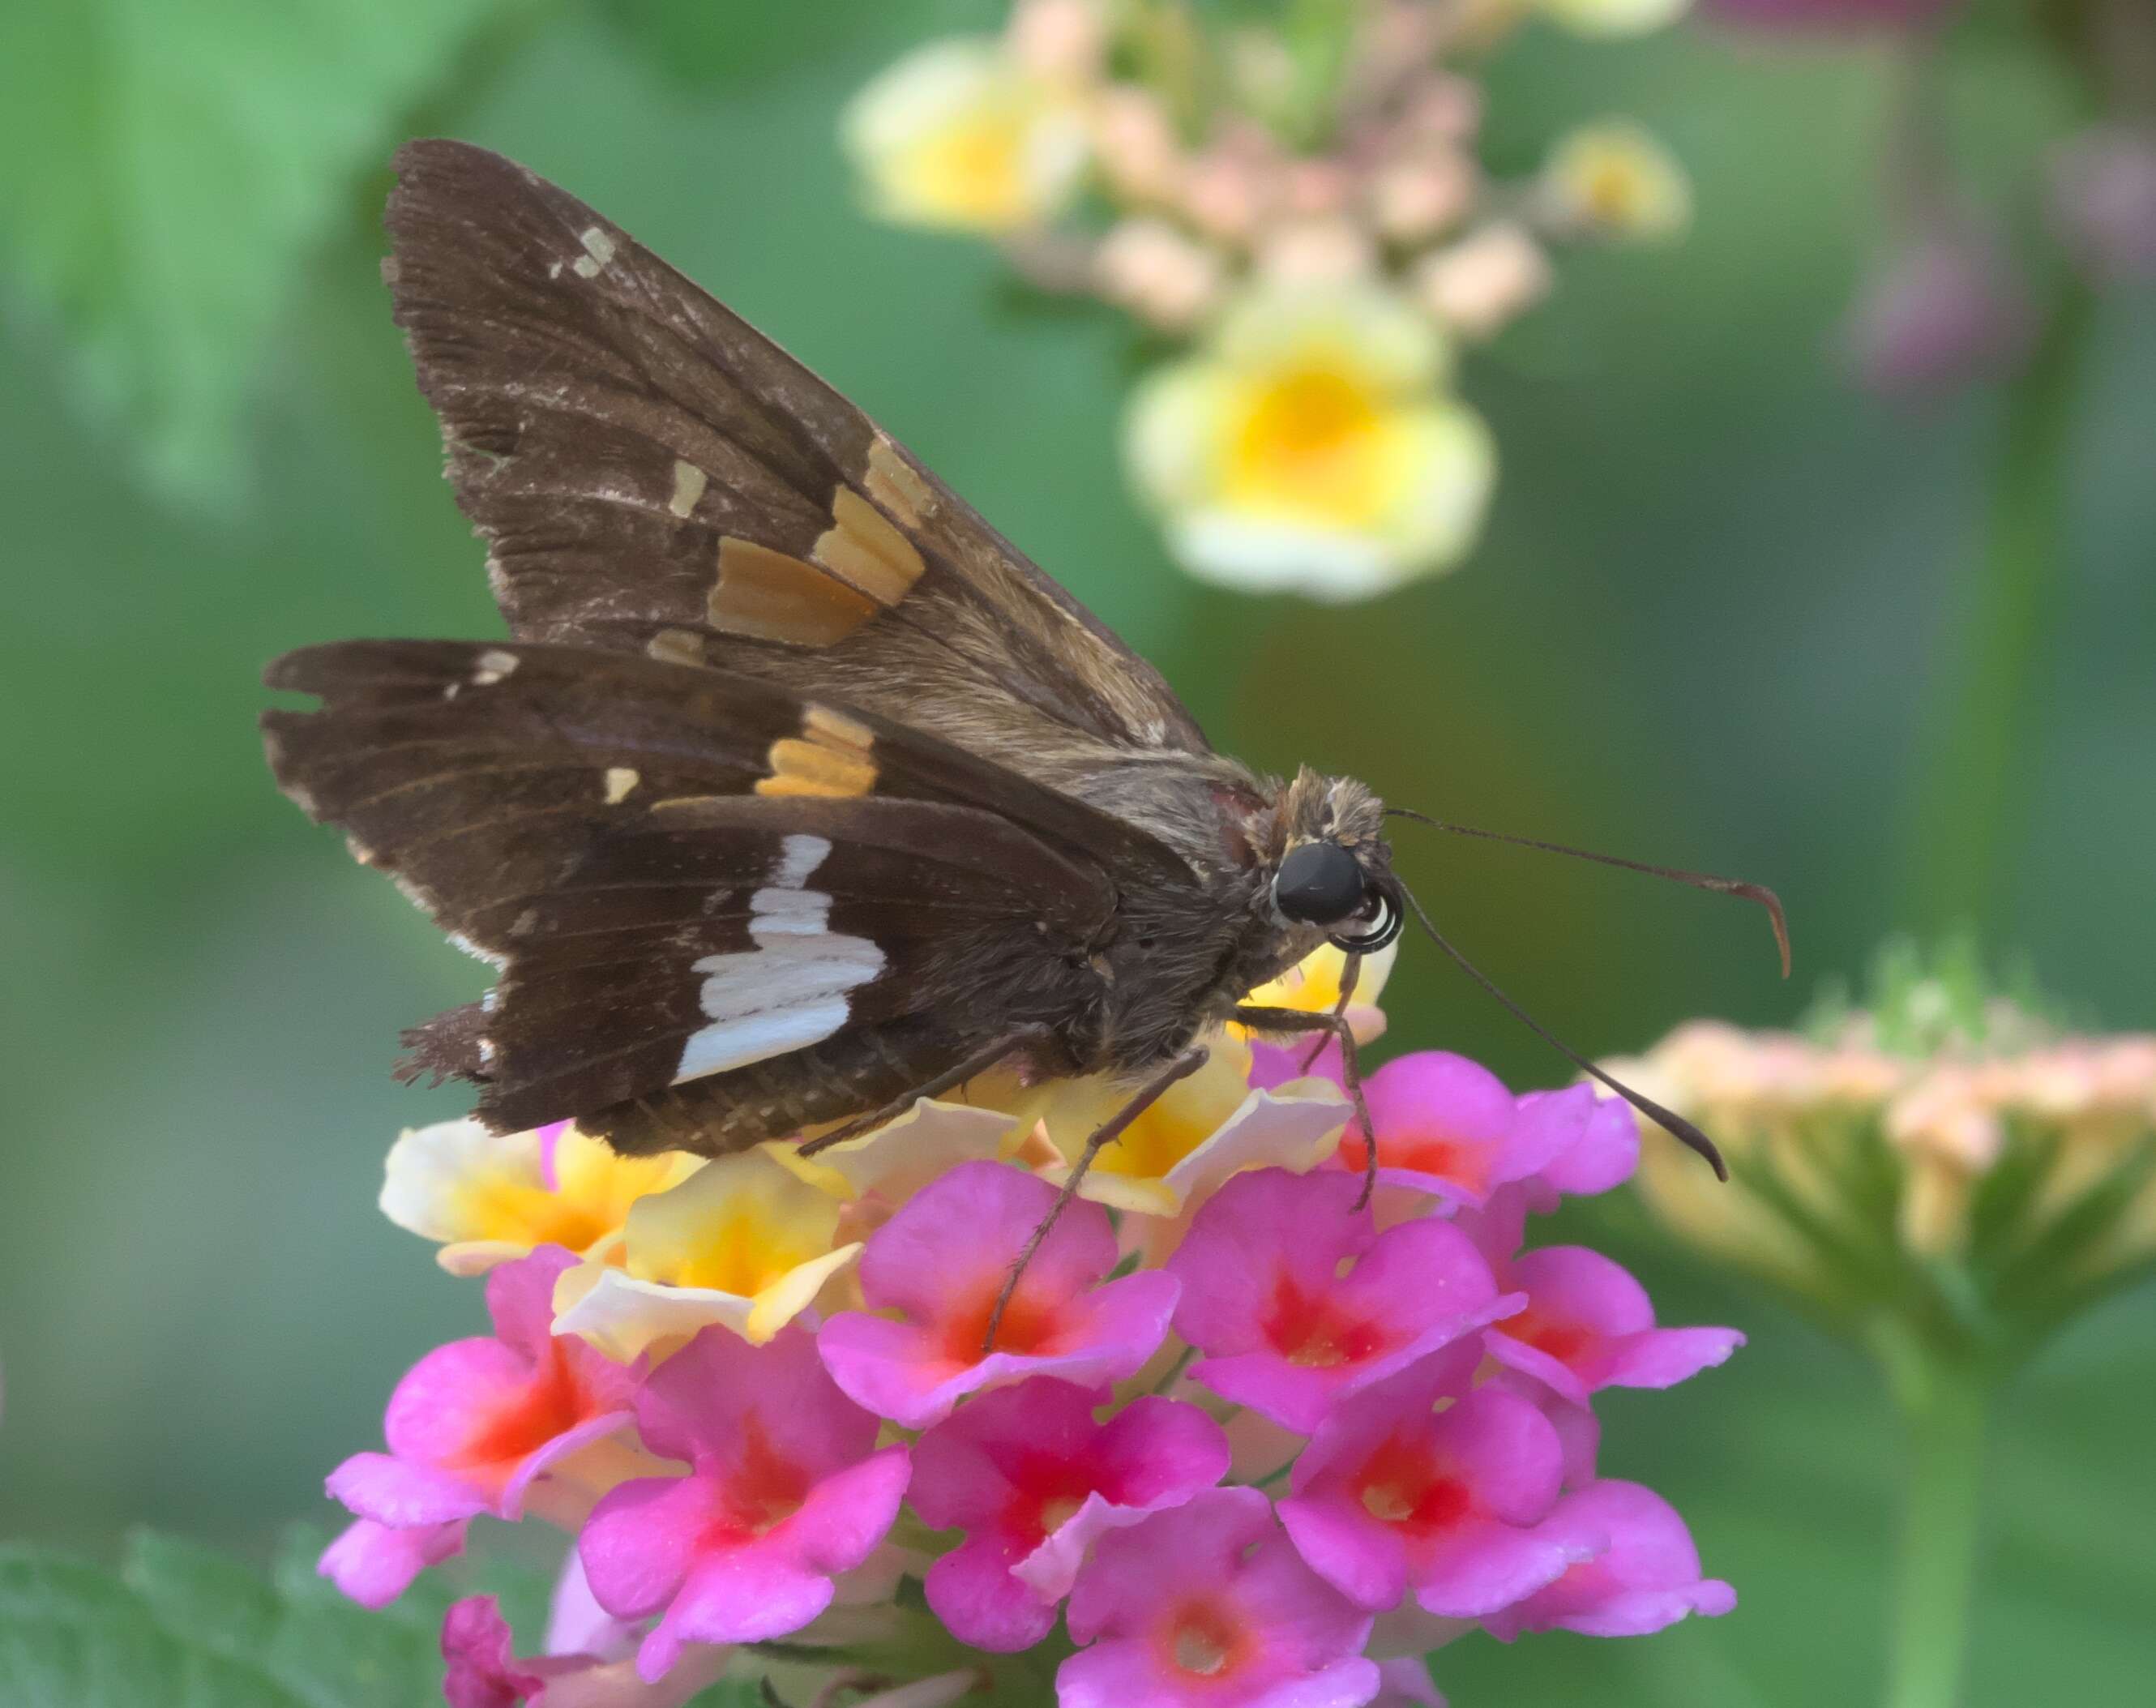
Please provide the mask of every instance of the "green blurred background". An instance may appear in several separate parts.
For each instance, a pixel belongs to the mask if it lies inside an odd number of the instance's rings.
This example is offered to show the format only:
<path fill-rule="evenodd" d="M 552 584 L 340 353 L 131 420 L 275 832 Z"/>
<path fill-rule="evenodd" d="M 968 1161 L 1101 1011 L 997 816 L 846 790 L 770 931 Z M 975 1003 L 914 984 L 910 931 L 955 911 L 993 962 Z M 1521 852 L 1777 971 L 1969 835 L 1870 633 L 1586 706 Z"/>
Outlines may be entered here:
<path fill-rule="evenodd" d="M 1884 55 L 1686 30 L 1596 45 L 1532 28 L 1492 72 L 1490 148 L 1519 164 L 1563 124 L 1622 111 L 1666 136 L 1697 179 L 1697 229 L 1681 246 L 1576 258 L 1555 300 L 1466 371 L 1504 460 L 1488 540 L 1460 575 L 1345 610 L 1204 592 L 1173 571 L 1123 491 L 1115 449 L 1128 334 L 1106 311 L 1029 306 L 981 245 L 876 227 L 855 211 L 832 132 L 844 97 L 911 40 L 999 13 L 988 0 L 695 0 L 542 4 L 534 0 L 13 0 L 0 26 L 0 1006 L 7 1146 L 0 1182 L 0 1531 L 107 1553 L 139 1521 L 259 1551 L 295 1515 L 322 1519 L 322 1472 L 377 1436 L 382 1400 L 420 1350 L 475 1325 L 478 1300 L 372 1206 L 393 1132 L 460 1106 L 388 1079 L 397 1028 L 477 991 L 480 972 L 274 793 L 253 734 L 260 663 L 292 645 L 346 635 L 499 632 L 374 271 L 388 150 L 405 135 L 446 131 L 511 152 L 608 211 L 850 393 L 1168 672 L 1222 747 L 1270 766 L 1308 759 L 1446 816 L 1771 881 L 1791 907 L 1799 973 L 1781 985 L 1757 918 L 1701 897 L 1519 853 L 1409 839 L 1402 864 L 1461 943 L 1563 1036 L 1595 1052 L 1638 1047 L 1695 1012 L 1775 1024 L 1896 926 L 1930 921 L 1912 801 L 1976 546 L 1999 399 L 1984 392 L 1914 414 L 1851 393 L 1829 359 L 1832 326 L 1871 242 Z M 1810 1705 L 1871 1695 L 1879 1671 L 1897 1432 L 1869 1370 L 1789 1316 L 1662 1248 L 1616 1211 L 1591 1227 L 1654 1285 L 1668 1320 L 1735 1321 L 1752 1337 L 1740 1358 L 1674 1396 L 1612 1398 L 1604 1466 L 1676 1499 L 1741 1608 L 1643 1643 L 1471 1639 L 1439 1660 L 1453 1700 Z M 2107 301 L 2075 409 L 2070 541 L 1983 933 L 2106 1028 L 2156 1026 L 2148 966 L 2156 943 L 2156 303 Z M 2033 1371 L 2001 1417 L 1970 1703 L 2148 1700 L 2156 1688 L 2155 1301 L 2145 1289 L 2089 1318 Z M 1409 944 L 1390 996 L 1394 1043 L 1465 1049 L 1523 1084 L 1558 1083 L 1560 1066 L 1433 955 Z M 1968 146 L 2003 176 L 2023 170 L 2061 91 L 2008 39 L 1968 57 L 1953 89 Z"/>

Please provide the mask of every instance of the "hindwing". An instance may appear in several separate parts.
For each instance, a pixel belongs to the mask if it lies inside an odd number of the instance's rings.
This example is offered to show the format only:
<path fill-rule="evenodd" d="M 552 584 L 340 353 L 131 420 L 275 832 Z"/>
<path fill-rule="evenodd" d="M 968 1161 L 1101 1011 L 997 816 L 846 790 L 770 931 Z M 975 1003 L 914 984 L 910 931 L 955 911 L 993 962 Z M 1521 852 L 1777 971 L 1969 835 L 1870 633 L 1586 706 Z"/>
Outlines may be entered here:
<path fill-rule="evenodd" d="M 269 685 L 321 697 L 320 709 L 265 714 L 270 760 L 280 783 L 313 816 L 346 829 L 358 859 L 389 872 L 455 941 L 500 970 L 485 1003 L 441 1017 L 414 1035 L 417 1066 L 479 1081 L 481 1117 L 504 1130 L 668 1096 L 668 1087 L 711 1080 L 690 1102 L 703 1126 L 725 1104 L 714 1079 L 748 1069 L 767 1109 L 751 1137 L 793 1130 L 811 1108 L 852 1113 L 873 1081 L 897 1094 L 980 1042 L 976 1009 L 999 1025 L 1026 1009 L 1063 1021 L 1124 883 L 1173 887 L 1191 880 L 1178 857 L 1129 826 L 930 736 L 868 712 L 829 706 L 762 680 L 587 648 L 526 643 L 360 641 L 301 650 L 270 666 Z M 822 1047 L 788 1072 L 777 1061 Z"/>

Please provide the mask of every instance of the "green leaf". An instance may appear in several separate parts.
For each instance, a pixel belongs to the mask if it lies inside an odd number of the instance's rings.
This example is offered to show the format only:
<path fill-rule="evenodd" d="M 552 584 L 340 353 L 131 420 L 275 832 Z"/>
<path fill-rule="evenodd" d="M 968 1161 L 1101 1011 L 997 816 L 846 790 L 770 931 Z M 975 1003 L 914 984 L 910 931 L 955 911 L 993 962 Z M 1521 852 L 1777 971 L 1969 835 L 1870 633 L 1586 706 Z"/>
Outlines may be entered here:
<path fill-rule="evenodd" d="M 106 419 L 168 489 L 208 494 L 231 489 L 242 472 L 246 408 L 264 335 L 309 250 L 348 200 L 355 175 L 382 165 L 401 116 L 439 81 L 484 24 L 533 0 L 12 0 L 0 9 L 0 266 L 60 328 L 85 405 Z"/>
<path fill-rule="evenodd" d="M 285 1689 L 264 1672 L 166 1628 L 128 1586 L 94 1567 L 60 1556 L 18 1548 L 0 1549 L 0 1700 L 13 1708 L 311 1708 L 310 1699 Z"/>

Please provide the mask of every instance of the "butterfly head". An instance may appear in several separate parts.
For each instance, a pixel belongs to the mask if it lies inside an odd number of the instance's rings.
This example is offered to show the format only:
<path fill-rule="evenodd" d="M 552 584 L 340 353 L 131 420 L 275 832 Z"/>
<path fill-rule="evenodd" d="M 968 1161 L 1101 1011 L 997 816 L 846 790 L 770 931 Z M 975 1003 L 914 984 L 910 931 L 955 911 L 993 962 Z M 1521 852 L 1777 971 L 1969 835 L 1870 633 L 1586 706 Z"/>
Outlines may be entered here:
<path fill-rule="evenodd" d="M 1366 787 L 1349 779 L 1324 779 L 1305 770 L 1289 788 L 1286 804 L 1286 846 L 1274 871 L 1270 895 L 1275 910 L 1293 925 L 1319 929 L 1338 949 L 1367 954 L 1387 946 L 1399 935 L 1404 916 L 1397 879 L 1391 873 L 1389 848 L 1382 834 L 1383 805 Z"/>

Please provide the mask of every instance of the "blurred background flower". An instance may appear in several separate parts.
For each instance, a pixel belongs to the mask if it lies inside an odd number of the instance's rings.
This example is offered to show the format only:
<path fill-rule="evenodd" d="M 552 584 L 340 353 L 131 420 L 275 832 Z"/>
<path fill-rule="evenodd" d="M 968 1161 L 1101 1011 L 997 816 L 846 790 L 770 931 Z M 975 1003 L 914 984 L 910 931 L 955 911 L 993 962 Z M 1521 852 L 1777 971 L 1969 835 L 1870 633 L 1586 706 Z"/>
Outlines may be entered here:
<path fill-rule="evenodd" d="M 1172 556 L 1201 579 L 1255 592 L 1296 591 L 1332 603 L 1363 599 L 1463 562 L 1478 540 L 1497 459 L 1483 422 L 1451 396 L 1453 338 L 1490 339 L 1548 292 L 1553 243 L 1674 238 L 1688 223 L 1691 192 L 1682 167 L 1637 123 L 1599 121 L 1558 136 L 1538 174 L 1493 177 L 1481 155 L 1484 63 L 1531 21 L 1531 9 L 1433 0 L 1308 0 L 1274 5 L 1212 6 L 1186 0 L 1018 0 L 1002 38 L 949 38 L 916 49 L 856 95 L 841 129 L 869 208 L 892 221 L 998 236 L 1020 273 L 1048 291 L 1099 296 L 1160 342 L 1194 338 L 1195 355 L 1158 367 L 1132 391 L 1123 437 L 1132 486 L 1162 522 Z M 1585 38 L 1631 36 L 1671 23 L 1684 0 L 1557 0 L 1541 13 Z"/>
<path fill-rule="evenodd" d="M 1881 149 L 1907 59 L 1900 31 L 1742 29 L 1720 9 L 1615 40 L 1517 7 L 1496 52 L 1464 54 L 1419 121 L 1474 144 L 1476 183 L 1531 186 L 1567 131 L 1620 114 L 1661 137 L 1691 176 L 1692 222 L 1678 244 L 1557 246 L 1518 206 L 1480 206 L 1431 239 L 1404 290 L 1440 291 L 1466 395 L 1503 452 L 1472 573 L 1345 608 L 1226 593 L 1179 573 L 1127 493 L 1119 445 L 1129 387 L 1150 368 L 1197 355 L 1218 285 L 1177 280 L 1190 330 L 1134 353 L 1122 311 L 1043 303 L 990 245 L 870 219 L 834 126 L 855 94 L 926 41 L 1003 36 L 1004 0 L 379 0 L 369 6 L 22 0 L 0 9 L 0 496 L 11 531 L 0 561 L 0 1052 L 10 1097 L 0 1216 L 0 1531 L 112 1559 L 142 1522 L 264 1556 L 426 1346 L 476 1330 L 471 1293 L 370 1208 L 389 1139 L 467 1105 L 388 1080 L 398 1028 L 479 992 L 484 975 L 273 794 L 252 736 L 261 661 L 295 642 L 358 633 L 497 634 L 477 548 L 439 481 L 439 447 L 375 280 L 389 150 L 410 134 L 454 133 L 513 152 L 605 208 L 844 388 L 1163 669 L 1222 748 L 1270 768 L 1325 763 L 1446 816 L 1774 881 L 1796 913 L 1800 970 L 1858 970 L 1882 936 L 1968 920 L 2088 1009 L 2067 1030 L 2097 1038 L 2156 1027 L 2150 993 L 2156 517 L 2156 307 L 2144 283 L 2092 287 L 2066 344 L 2039 328 L 2036 379 L 1948 388 L 1913 411 L 1849 385 L 1835 362 L 1850 292 L 1883 243 Z M 1609 1708 L 1875 1700 L 1901 1472 L 1891 1402 L 1845 1340 L 1600 1199 L 1555 1218 L 1645 1282 L 1667 1322 L 1735 1322 L 1749 1339 L 1697 1406 L 1609 1401 L 1607 1461 L 1668 1496 L 1744 1606 L 1642 1643 L 1455 1643 L 1443 1668 L 1455 1703 L 1588 1699 Z M 2096 1300 L 2033 1356 L 1987 1419 L 1987 1550 L 1961 1708 L 2132 1700 L 2144 1678 L 2156 1561 L 2130 1515 L 2156 1407 L 2156 1334 L 2146 1284 Z M 1743 923 L 1685 893 L 1404 831 L 1399 862 L 1466 948 L 1569 1042 L 1599 1055 L 1644 1049 L 1691 1015 L 1786 1027 L 1788 1001 Z M 1959 177 L 2043 309 L 2078 137 L 2143 128 L 2123 86 L 2092 104 L 2038 20 L 2089 11 L 1995 0 L 1951 10 L 1917 44 L 1938 75 Z M 1405 948 L 1387 992 L 1385 1053 L 1441 1047 L 1486 1063 L 1515 1090 L 1553 1083 L 1551 1058 L 1426 949 Z M 1388 219 L 1411 224 L 1456 191 L 1443 170 L 1388 183 Z M 1991 553 L 2034 528 L 2062 548 L 1985 594 Z M 1116 157 L 1137 176 L 1180 158 L 1141 114 Z M 2009 663 L 2029 692 L 1963 692 L 1969 657 Z M 481 1217 L 437 1237 L 531 1237 Z"/>
<path fill-rule="evenodd" d="M 2087 1309 L 2156 1272 L 2156 1034 L 2077 1036 L 2035 999 L 2000 991 L 1966 941 L 1928 957 L 1902 941 L 1881 951 L 1861 1008 L 1829 1000 L 1799 1032 L 1748 1031 L 1714 1021 L 1691 1021 L 1617 1071 L 1717 1134 L 1731 1161 L 1732 1190 L 1703 1193 L 1675 1146 L 1649 1144 L 1642 1152 L 1640 1189 L 1662 1224 L 1715 1259 L 1765 1279 L 1876 1359 L 1905 1423 L 1908 1484 L 1889 1704 L 1958 1701 L 1988 1478 L 1984 1434 L 2004 1386 Z"/>

